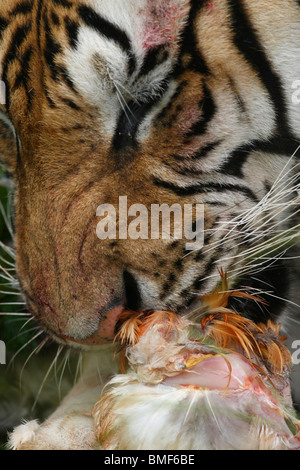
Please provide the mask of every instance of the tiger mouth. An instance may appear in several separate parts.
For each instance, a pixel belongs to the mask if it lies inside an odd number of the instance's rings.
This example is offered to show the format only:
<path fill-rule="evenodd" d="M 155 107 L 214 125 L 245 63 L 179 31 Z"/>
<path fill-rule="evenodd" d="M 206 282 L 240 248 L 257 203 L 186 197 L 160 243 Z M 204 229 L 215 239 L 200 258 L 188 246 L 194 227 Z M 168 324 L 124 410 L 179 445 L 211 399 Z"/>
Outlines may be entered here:
<path fill-rule="evenodd" d="M 81 345 L 91 347 L 111 343 L 115 336 L 115 329 L 119 319 L 124 310 L 124 306 L 120 305 L 109 310 L 102 315 L 97 331 L 90 336 L 86 338 L 82 339 L 75 338 L 67 335 L 61 335 L 62 338 L 67 341 L 68 344 L 73 345 Z"/>

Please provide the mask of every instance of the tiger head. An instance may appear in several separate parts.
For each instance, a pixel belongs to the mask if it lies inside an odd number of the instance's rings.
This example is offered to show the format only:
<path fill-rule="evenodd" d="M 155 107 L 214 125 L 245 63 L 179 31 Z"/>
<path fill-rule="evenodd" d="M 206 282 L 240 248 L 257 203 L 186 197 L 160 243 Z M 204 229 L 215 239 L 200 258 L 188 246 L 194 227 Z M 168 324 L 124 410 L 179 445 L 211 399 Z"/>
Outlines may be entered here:
<path fill-rule="evenodd" d="M 15 236 L 18 275 L 29 309 L 49 334 L 63 343 L 97 345 L 113 339 L 118 318 L 125 307 L 133 310 L 170 309 L 182 313 L 194 308 L 200 296 L 215 285 L 220 267 L 229 272 L 232 287 L 240 279 L 259 221 L 265 217 L 253 213 L 267 195 L 296 147 L 291 129 L 277 113 L 287 111 L 283 83 L 277 75 L 260 43 L 261 35 L 251 25 L 251 2 L 176 0 L 107 1 L 77 0 L 34 1 L 2 0 L 0 18 L 0 65 L 7 98 L 1 116 L 0 151 L 15 181 Z M 188 250 L 186 237 L 151 237 L 151 218 L 146 219 L 147 234 L 143 236 L 137 222 L 138 208 L 144 207 L 149 215 L 153 206 L 175 207 L 179 208 L 201 206 L 203 210 L 203 246 Z M 99 207 L 114 208 L 116 237 L 99 237 Z M 261 31 L 269 27 L 270 17 L 289 35 L 281 21 L 282 6 L 277 2 L 277 16 L 274 20 L 274 8 L 267 1 L 269 14 L 258 11 Z M 136 237 L 124 236 L 120 238 L 120 201 L 126 201 L 127 221 L 136 224 Z M 193 230 L 198 222 L 193 211 Z M 278 141 L 280 151 L 274 151 Z"/>

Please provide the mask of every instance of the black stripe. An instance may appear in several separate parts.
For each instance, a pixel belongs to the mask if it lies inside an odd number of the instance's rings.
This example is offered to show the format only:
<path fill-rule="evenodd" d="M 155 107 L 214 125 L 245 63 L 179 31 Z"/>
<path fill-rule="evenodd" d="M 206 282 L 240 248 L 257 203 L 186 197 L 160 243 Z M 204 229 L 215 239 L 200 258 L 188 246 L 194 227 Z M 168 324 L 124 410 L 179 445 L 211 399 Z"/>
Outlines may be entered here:
<path fill-rule="evenodd" d="M 59 73 L 61 78 L 63 79 L 65 83 L 74 93 L 78 94 L 78 93 L 73 82 L 68 73 L 66 68 L 61 64 L 57 64 L 56 67 L 57 72 Z"/>
<path fill-rule="evenodd" d="M 57 14 L 53 11 L 51 11 L 51 18 L 54 25 L 59 26 L 60 24 L 60 20 Z"/>
<path fill-rule="evenodd" d="M 197 175 L 205 173 L 200 169 L 188 166 L 190 162 L 201 159 L 208 156 L 208 154 L 216 149 L 222 142 L 220 139 L 219 141 L 212 143 L 206 145 L 199 151 L 194 155 L 190 156 L 180 155 L 172 155 L 172 159 L 173 158 L 178 168 L 174 168 L 174 162 L 169 163 L 167 161 L 164 165 L 170 168 L 178 174 L 183 175 Z"/>
<path fill-rule="evenodd" d="M 80 109 L 80 107 L 75 103 L 71 100 L 66 98 L 62 98 L 61 96 L 61 101 L 69 107 L 75 110 L 79 111 Z"/>
<path fill-rule="evenodd" d="M 47 100 L 49 105 L 51 108 L 55 108 L 56 106 L 56 105 L 52 99 L 51 98 L 49 94 L 49 90 L 45 87 L 44 88 L 45 96 Z"/>
<path fill-rule="evenodd" d="M 25 88 L 28 101 L 28 107 L 30 110 L 32 103 L 33 93 L 32 95 L 33 90 L 29 91 L 28 86 L 28 82 L 30 78 L 30 62 L 33 52 L 33 50 L 31 46 L 25 51 L 23 55 L 18 57 L 19 60 L 22 66 L 21 71 L 16 77 L 15 82 L 12 88 L 14 90 L 15 90 L 21 86 Z"/>
<path fill-rule="evenodd" d="M 213 143 L 208 144 L 201 149 L 196 153 L 190 157 L 184 157 L 187 158 L 190 160 L 199 160 L 204 158 L 207 157 L 210 152 L 215 151 L 218 146 L 223 143 L 223 140 L 218 140 L 215 142 L 211 142 Z"/>
<path fill-rule="evenodd" d="M 157 66 L 162 64 L 164 62 L 169 59 L 169 54 L 164 45 L 161 45 L 154 47 L 149 50 L 145 57 L 137 78 L 140 78 L 141 76 L 148 75 L 150 71 L 157 67 Z"/>
<path fill-rule="evenodd" d="M 175 274 L 174 273 L 170 273 L 168 277 L 168 280 L 164 283 L 162 287 L 162 291 L 160 295 L 160 300 L 162 300 L 169 294 L 171 289 L 174 285 L 177 280 L 177 278 Z"/>
<path fill-rule="evenodd" d="M 1 40 L 3 33 L 7 27 L 9 23 L 8 22 L 6 19 L 0 16 L 0 40 Z"/>
<path fill-rule="evenodd" d="M 66 31 L 68 36 L 70 46 L 75 49 L 77 45 L 78 35 L 79 28 L 79 24 L 71 20 L 70 18 L 66 17 L 65 20 Z"/>
<path fill-rule="evenodd" d="M 19 14 L 24 14 L 31 13 L 33 8 L 33 1 L 31 0 L 27 1 L 25 1 L 17 5 L 10 13 L 11 16 L 13 17 Z"/>
<path fill-rule="evenodd" d="M 27 33 L 31 30 L 32 25 L 31 20 L 24 25 L 18 27 L 13 34 L 9 49 L 6 54 L 3 62 L 3 66 L 2 79 L 6 85 L 6 105 L 9 109 L 10 101 L 10 90 L 9 85 L 7 82 L 7 77 L 8 69 L 10 65 L 16 57 L 18 52 L 19 48 L 27 37 Z"/>
<path fill-rule="evenodd" d="M 208 88 L 204 82 L 203 86 L 203 90 L 204 94 L 203 98 L 199 104 L 199 108 L 200 108 L 202 112 L 202 116 L 198 122 L 196 122 L 186 134 L 185 133 L 186 137 L 192 137 L 192 136 L 204 134 L 207 130 L 208 125 L 213 118 L 216 112 L 216 106 L 211 92 Z"/>
<path fill-rule="evenodd" d="M 136 280 L 133 275 L 129 272 L 125 270 L 123 273 L 123 280 L 125 293 L 126 303 L 126 307 L 134 311 L 139 311 L 142 305 L 142 300 L 140 291 L 139 286 Z"/>
<path fill-rule="evenodd" d="M 114 150 L 118 151 L 122 150 L 129 145 L 135 147 L 137 143 L 135 139 L 138 128 L 140 124 L 145 117 L 155 105 L 161 100 L 161 96 L 160 95 L 156 96 L 152 96 L 148 102 L 144 103 L 138 103 L 135 101 L 131 101 L 125 104 L 126 109 L 121 112 L 118 122 L 117 126 L 112 143 Z M 162 86 L 161 94 L 163 93 L 167 86 L 165 82 Z"/>
<path fill-rule="evenodd" d="M 126 33 L 116 26 L 96 13 L 93 9 L 85 5 L 80 5 L 78 8 L 78 13 L 81 18 L 85 24 L 109 39 L 117 43 L 121 49 L 125 51 L 128 55 L 129 59 L 129 74 L 132 74 L 136 66 L 135 58 L 132 52 L 130 41 Z"/>
<path fill-rule="evenodd" d="M 68 0 L 51 0 L 54 5 L 61 6 L 68 8 L 71 8 L 72 6 L 72 2 Z"/>
<path fill-rule="evenodd" d="M 182 66 L 181 59 L 183 55 L 187 53 L 191 58 L 189 64 L 189 68 L 201 74 L 208 75 L 210 74 L 210 71 L 203 56 L 199 47 L 197 37 L 197 33 L 195 30 L 195 23 L 198 17 L 199 11 L 205 6 L 206 0 L 191 0 L 191 7 L 187 24 L 185 28 L 182 36 L 180 57 L 174 72 L 175 76 L 181 74 L 186 68 L 186 66 Z"/>
<path fill-rule="evenodd" d="M 205 157 L 208 158 L 210 153 L 216 150 L 216 148 L 222 143 L 222 139 L 217 141 L 206 145 L 198 152 L 191 156 L 179 155 L 171 155 L 175 162 L 177 168 L 174 168 L 174 162 L 166 162 L 165 165 L 166 167 L 170 168 L 178 174 L 181 175 L 201 175 L 206 172 L 201 169 L 195 168 L 193 166 L 189 166 L 190 162 L 192 165 L 195 160 L 200 160 Z M 188 141 L 186 144 L 188 145 Z"/>
<path fill-rule="evenodd" d="M 121 48 L 127 52 L 130 52 L 131 50 L 129 39 L 126 33 L 121 30 L 110 22 L 99 15 L 91 8 L 84 5 L 78 6 L 78 11 L 79 15 L 86 25 L 94 29 L 99 32 L 99 33 L 116 42 Z"/>
<path fill-rule="evenodd" d="M 186 80 L 182 80 L 177 86 L 177 87 L 170 98 L 168 103 L 166 105 L 159 113 L 156 120 L 158 122 L 168 117 L 167 114 L 169 110 L 173 107 L 174 103 L 179 96 L 182 92 L 184 88 L 189 84 Z"/>
<path fill-rule="evenodd" d="M 223 247 L 221 245 L 215 252 L 211 259 L 206 264 L 204 272 L 197 276 L 197 278 L 193 281 L 191 286 L 181 291 L 180 296 L 184 298 L 184 303 L 180 306 L 180 310 L 190 306 L 194 301 L 199 298 L 200 291 L 200 290 L 204 288 L 208 281 L 207 277 L 212 273 L 215 268 L 216 264 L 220 258 L 224 251 Z M 193 293 L 194 290 L 198 290 L 199 293 Z"/>
<path fill-rule="evenodd" d="M 10 46 L 5 56 L 4 61 L 3 71 L 3 75 L 5 74 L 4 70 L 7 69 L 8 65 L 15 59 L 19 48 L 22 44 L 31 28 L 31 20 L 24 25 L 17 27 L 17 28 L 12 36 Z"/>
<path fill-rule="evenodd" d="M 213 224 L 212 224 L 210 228 L 204 230 L 204 242 L 203 246 L 204 248 L 209 244 L 216 233 L 216 229 L 220 226 L 220 217 L 217 217 Z M 203 249 L 195 253 L 195 255 L 194 259 L 198 262 L 203 260 L 204 256 Z"/>
<path fill-rule="evenodd" d="M 284 135 L 289 135 L 289 131 L 287 115 L 287 108 L 283 92 L 281 81 L 278 75 L 273 69 L 272 65 L 269 60 L 249 19 L 245 10 L 243 0 L 228 0 L 228 4 L 230 12 L 233 29 L 233 41 L 236 47 L 255 71 L 267 90 L 274 105 L 276 110 L 278 130 Z"/>
<path fill-rule="evenodd" d="M 230 297 L 228 307 L 242 313 L 243 315 L 256 323 L 265 322 L 265 324 L 269 318 L 276 322 L 286 305 L 285 298 L 289 299 L 289 290 L 291 282 L 290 272 L 284 260 L 279 259 L 270 267 L 268 262 L 265 267 L 261 266 L 259 272 L 255 274 L 247 276 L 237 279 L 236 284 L 239 288 L 243 286 L 256 289 L 258 291 L 269 291 L 276 296 L 260 293 L 258 296 L 268 304 L 264 306 L 248 299 L 238 299 Z"/>
<path fill-rule="evenodd" d="M 254 149 L 253 145 L 249 144 L 240 147 L 236 149 L 231 153 L 226 162 L 225 161 L 218 170 L 220 173 L 242 178 L 244 176 L 242 170 L 243 166 L 247 161 L 249 156 Z"/>
<path fill-rule="evenodd" d="M 180 166 L 179 164 L 177 168 L 174 168 L 174 165 L 168 162 L 167 161 L 164 165 L 167 169 L 171 169 L 174 172 L 179 175 L 183 175 L 184 176 L 188 175 L 190 176 L 199 175 L 203 174 L 203 171 L 201 170 L 188 167 L 185 161 L 182 161 Z M 179 158 L 185 158 L 183 157 L 176 157 Z"/>
<path fill-rule="evenodd" d="M 251 189 L 245 186 L 237 184 L 224 184 L 212 182 L 203 183 L 199 183 L 186 187 L 182 187 L 178 186 L 173 183 L 164 181 L 157 178 L 153 178 L 154 184 L 160 187 L 170 190 L 176 194 L 180 196 L 185 196 L 203 193 L 218 192 L 223 192 L 227 191 L 236 192 L 243 194 L 257 204 L 259 200 Z"/>
<path fill-rule="evenodd" d="M 38 5 L 36 17 L 37 36 L 38 46 L 39 50 L 41 50 L 41 33 L 40 35 L 41 27 L 41 18 L 42 14 L 43 0 L 38 0 Z"/>
<path fill-rule="evenodd" d="M 126 106 L 126 111 L 122 111 L 118 120 L 117 126 L 112 143 L 114 150 L 118 151 L 122 150 L 129 145 L 134 146 L 136 145 L 135 137 L 140 123 L 151 108 L 154 104 L 152 102 L 140 104 L 133 101 L 130 101 L 123 106 Z"/>
<path fill-rule="evenodd" d="M 195 281 L 193 282 L 192 287 L 193 291 L 194 289 L 198 290 L 202 289 L 207 281 L 209 280 L 205 279 L 205 278 L 211 274 L 214 269 L 216 264 L 220 258 L 223 252 L 223 248 L 221 247 L 218 249 L 214 250 L 215 252 L 212 258 L 206 263 L 204 273 L 197 277 Z"/>
<path fill-rule="evenodd" d="M 55 40 L 52 35 L 51 29 L 49 24 L 47 15 L 47 11 L 45 9 L 43 16 L 45 35 L 46 42 L 44 52 L 44 57 L 49 68 L 51 72 L 51 76 L 54 81 L 59 81 L 59 72 L 56 65 L 55 60 L 55 56 L 61 52 L 62 50 L 61 46 Z"/>
<path fill-rule="evenodd" d="M 29 78 L 29 63 L 32 56 L 33 51 L 31 45 L 25 52 L 23 55 L 18 57 L 19 60 L 22 66 L 22 70 L 21 71 L 16 77 L 13 87 L 14 90 L 21 86 L 22 84 L 26 89 L 27 85 L 27 82 Z"/>
<path fill-rule="evenodd" d="M 219 172 L 237 177 L 243 177 L 243 167 L 253 152 L 261 152 L 280 155 L 289 157 L 293 155 L 299 146 L 299 142 L 288 136 L 286 138 L 283 136 L 276 136 L 269 141 L 254 141 L 244 145 L 234 150 L 229 156 L 227 161 L 217 170 Z"/>

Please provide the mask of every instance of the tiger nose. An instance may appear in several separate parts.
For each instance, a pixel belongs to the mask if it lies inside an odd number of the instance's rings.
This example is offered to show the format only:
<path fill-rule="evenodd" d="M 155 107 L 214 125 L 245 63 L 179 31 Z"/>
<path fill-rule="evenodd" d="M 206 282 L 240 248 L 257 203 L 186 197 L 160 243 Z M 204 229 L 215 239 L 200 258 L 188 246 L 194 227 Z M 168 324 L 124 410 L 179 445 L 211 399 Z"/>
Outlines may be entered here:
<path fill-rule="evenodd" d="M 110 307 L 106 307 L 103 312 L 99 312 L 100 318 L 100 322 L 97 330 L 87 337 L 83 339 L 72 337 L 73 336 L 62 335 L 63 338 L 69 342 L 84 345 L 98 345 L 112 341 L 116 333 L 116 328 L 121 315 L 124 310 L 127 309 L 135 311 L 139 311 L 142 307 L 142 300 L 141 295 L 136 277 L 128 271 L 124 269 L 122 277 L 123 277 L 124 301 L 119 305 L 111 306 L 119 302 L 118 299 L 113 299 L 110 303 Z"/>

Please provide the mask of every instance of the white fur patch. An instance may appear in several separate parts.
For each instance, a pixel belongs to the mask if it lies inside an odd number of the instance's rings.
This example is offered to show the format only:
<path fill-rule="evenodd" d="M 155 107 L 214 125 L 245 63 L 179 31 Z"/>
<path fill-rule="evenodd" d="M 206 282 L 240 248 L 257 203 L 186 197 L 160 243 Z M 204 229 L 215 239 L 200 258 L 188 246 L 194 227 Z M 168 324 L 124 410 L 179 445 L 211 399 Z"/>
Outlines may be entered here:
<path fill-rule="evenodd" d="M 14 429 L 14 432 L 10 434 L 9 438 L 8 447 L 12 450 L 18 450 L 21 446 L 34 439 L 36 431 L 39 429 L 39 423 L 35 420 L 31 420 L 33 421 L 25 422 Z"/>
<path fill-rule="evenodd" d="M 129 55 L 115 41 L 88 26 L 82 26 L 79 31 L 77 49 L 67 51 L 65 59 L 68 71 L 77 88 L 85 99 L 99 110 L 99 119 L 104 130 L 109 135 L 113 135 L 118 117 L 122 111 L 127 112 L 130 120 L 130 112 L 126 108 L 126 103 L 132 100 L 138 102 L 146 102 L 161 91 L 163 81 L 171 70 L 178 50 L 176 44 L 188 14 L 189 9 L 187 0 L 165 1 L 159 1 L 158 5 L 164 5 L 163 9 L 170 13 L 171 20 L 164 18 L 159 20 L 151 17 L 151 12 L 157 8 L 159 13 L 161 12 L 152 0 L 142 0 L 138 2 L 131 0 L 116 0 L 112 2 L 108 0 L 94 0 L 88 3 L 95 12 L 125 33 L 129 39 L 132 53 L 136 63 L 136 70 L 132 73 L 128 74 L 128 65 Z M 160 44 L 164 45 L 168 48 L 169 58 L 159 64 L 146 75 L 138 76 L 145 57 L 149 49 Z M 164 29 L 161 24 L 157 25 L 156 21 L 171 21 L 174 31 L 171 32 L 169 40 L 163 32 L 169 29 L 167 23 Z M 172 20 L 172 13 L 175 7 L 178 11 L 179 19 L 178 24 Z M 157 39 L 157 44 L 153 44 L 153 40 L 149 39 L 149 45 L 146 39 L 154 35 Z M 158 25 L 162 32 L 161 37 L 156 34 L 156 29 Z M 144 130 L 142 136 L 146 135 Z"/>

